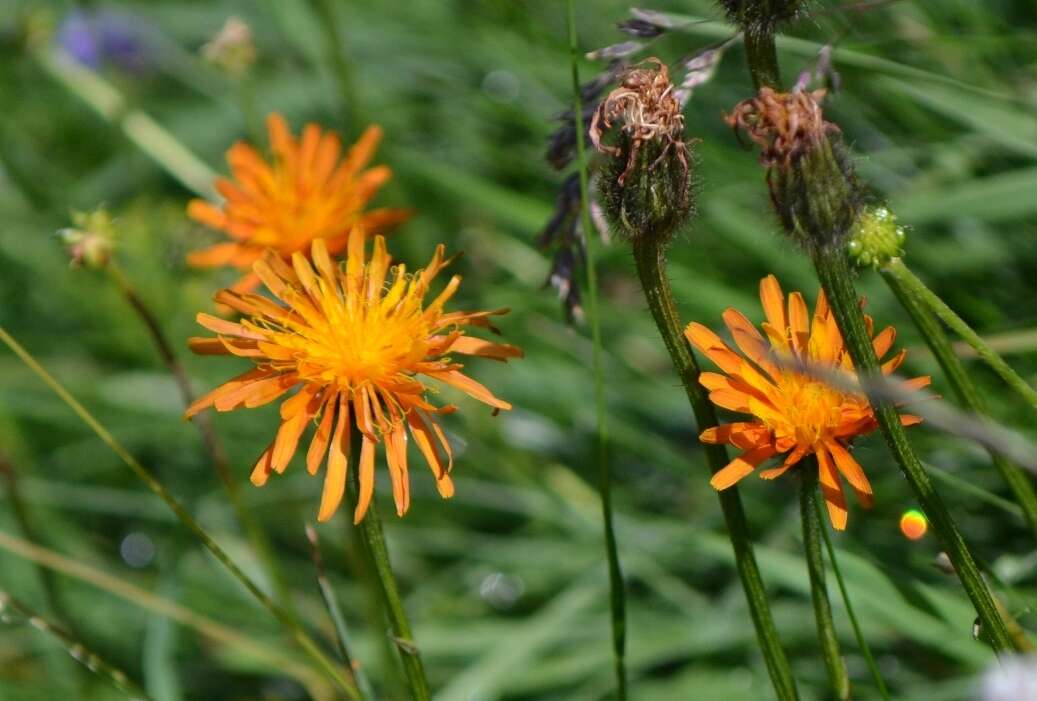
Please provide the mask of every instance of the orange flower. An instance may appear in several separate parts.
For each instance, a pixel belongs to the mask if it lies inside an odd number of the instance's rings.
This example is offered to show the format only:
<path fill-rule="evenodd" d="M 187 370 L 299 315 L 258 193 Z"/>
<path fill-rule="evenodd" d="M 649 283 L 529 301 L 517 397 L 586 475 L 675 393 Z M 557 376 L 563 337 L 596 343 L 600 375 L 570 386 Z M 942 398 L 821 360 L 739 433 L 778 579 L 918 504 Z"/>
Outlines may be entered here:
<path fill-rule="evenodd" d="M 187 258 L 189 265 L 200 267 L 232 266 L 247 272 L 269 247 L 287 261 L 296 252 L 308 252 L 313 241 L 323 239 L 332 256 L 345 249 L 350 231 L 356 226 L 373 233 L 385 232 L 409 216 L 409 211 L 383 208 L 364 212 L 365 205 L 392 175 L 386 165 L 362 170 L 371 158 L 383 133 L 378 126 L 370 126 L 340 162 L 341 140 L 333 131 L 324 132 L 315 124 L 307 124 L 299 142 L 293 137 L 284 118 L 275 112 L 266 119 L 274 157 L 272 164 L 268 164 L 253 147 L 243 142 L 234 143 L 226 155 L 235 180 L 217 179 L 215 187 L 226 200 L 220 207 L 198 198 L 190 202 L 187 211 L 190 217 L 203 224 L 226 233 L 232 240 L 190 253 Z M 238 291 L 251 291 L 259 285 L 259 277 L 249 272 L 232 287 Z"/>
<path fill-rule="evenodd" d="M 839 475 L 846 479 L 864 507 L 872 506 L 873 494 L 870 483 L 848 448 L 854 438 L 877 429 L 875 415 L 865 396 L 838 388 L 784 365 L 804 364 L 822 371 L 842 371 L 855 378 L 854 367 L 822 290 L 811 320 L 802 294 L 793 291 L 787 302 L 776 278 L 771 275 L 761 281 L 760 296 L 767 321 L 762 324 L 766 340 L 746 317 L 731 307 L 722 316 L 742 356 L 703 325 L 691 322 L 684 332 L 688 340 L 722 369 L 723 373 L 703 372 L 699 378 L 715 405 L 735 412 L 751 414 L 755 419 L 706 429 L 699 438 L 705 443 L 730 444 L 744 452 L 713 476 L 710 484 L 719 491 L 730 487 L 773 456 L 786 454 L 780 466 L 759 472 L 762 479 L 775 479 L 809 454 L 816 454 L 821 485 L 833 526 L 840 531 L 846 527 L 847 509 Z M 873 347 L 880 360 L 889 352 L 895 339 L 895 329 L 889 326 L 873 337 Z M 907 353 L 903 349 L 881 365 L 882 374 L 889 375 L 901 365 Z M 929 385 L 930 377 L 919 377 L 902 383 L 905 389 L 916 390 Z M 901 415 L 903 425 L 914 425 L 922 420 L 917 415 Z M 869 336 L 873 328 L 872 318 L 865 316 Z"/>
<path fill-rule="evenodd" d="M 445 499 L 453 495 L 451 447 L 433 415 L 455 412 L 454 405 L 435 407 L 426 400 L 426 377 L 452 386 L 497 410 L 512 407 L 462 372 L 462 365 L 451 360 L 450 354 L 481 356 L 501 360 L 523 355 L 515 346 L 490 342 L 465 334 L 466 325 L 491 328 L 490 317 L 508 311 L 444 312 L 443 306 L 459 287 L 460 277 L 455 275 L 428 305 L 423 301 L 433 279 L 448 263 L 440 244 L 427 268 L 408 275 L 404 265 L 391 266 L 382 236 L 375 237 L 372 259 L 366 261 L 363 231 L 355 228 L 349 237 L 345 267 L 332 263 L 324 238 L 312 241 L 312 263 L 298 251 L 292 254 L 290 266 L 271 250 L 252 267 L 280 304 L 260 295 L 221 290 L 214 299 L 245 316 L 237 323 L 202 313 L 197 316 L 199 324 L 218 335 L 214 338 L 190 338 L 189 345 L 197 354 L 236 355 L 250 359 L 256 367 L 230 380 L 194 403 L 185 413 L 188 418 L 209 407 L 224 411 L 264 405 L 299 387 L 280 407 L 281 424 L 276 436 L 257 461 L 250 480 L 261 487 L 272 472 L 284 472 L 310 422 L 317 424 L 306 455 L 307 470 L 314 475 L 326 458 L 327 465 L 318 519 L 325 522 L 334 514 L 343 496 L 349 459 L 351 425 L 355 424 L 363 438 L 358 461 L 359 496 L 353 520 L 361 521 L 373 495 L 375 446 L 384 443 L 397 511 L 401 516 L 408 510 L 407 431 L 434 474 L 439 492 Z"/>

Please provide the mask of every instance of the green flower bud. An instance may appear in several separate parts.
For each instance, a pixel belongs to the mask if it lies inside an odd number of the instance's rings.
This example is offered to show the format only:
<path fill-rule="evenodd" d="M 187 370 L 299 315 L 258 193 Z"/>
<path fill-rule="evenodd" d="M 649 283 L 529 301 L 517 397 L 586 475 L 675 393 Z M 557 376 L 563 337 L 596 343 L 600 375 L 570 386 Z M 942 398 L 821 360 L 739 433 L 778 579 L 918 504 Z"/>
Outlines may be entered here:
<path fill-rule="evenodd" d="M 688 144 L 683 141 L 683 118 L 665 65 L 657 59 L 649 59 L 644 63 L 654 63 L 656 68 L 634 68 L 624 76 L 619 86 L 600 104 L 591 122 L 590 137 L 596 148 L 607 157 L 598 181 L 606 215 L 614 229 L 631 240 L 651 239 L 664 244 L 685 223 L 693 209 L 692 202 Z M 622 126 L 613 145 L 603 144 L 603 134 L 614 123 Z"/>
<path fill-rule="evenodd" d="M 860 267 L 884 267 L 892 260 L 903 256 L 903 248 L 906 238 L 905 229 L 897 223 L 895 215 L 885 206 L 865 208 L 860 214 L 853 228 L 847 249 L 852 260 Z"/>
<path fill-rule="evenodd" d="M 74 226 L 59 230 L 58 235 L 65 247 L 72 267 L 77 268 L 102 269 L 109 263 L 114 245 L 114 225 L 110 215 L 104 208 L 89 212 L 73 212 L 72 217 Z"/>

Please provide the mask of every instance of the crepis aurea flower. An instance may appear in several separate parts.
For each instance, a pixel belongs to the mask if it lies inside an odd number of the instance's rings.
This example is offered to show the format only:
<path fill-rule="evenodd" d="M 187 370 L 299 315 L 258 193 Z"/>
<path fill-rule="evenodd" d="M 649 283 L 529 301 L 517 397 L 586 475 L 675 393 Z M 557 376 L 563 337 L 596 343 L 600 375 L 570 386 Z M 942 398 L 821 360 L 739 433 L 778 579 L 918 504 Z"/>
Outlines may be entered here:
<path fill-rule="evenodd" d="M 725 121 L 738 131 L 744 131 L 761 149 L 760 163 L 765 167 L 772 202 L 786 232 L 810 252 L 844 246 L 863 204 L 862 188 L 841 140 L 839 127 L 824 119 L 821 103 L 826 91 L 798 90 L 784 94 L 763 86 L 756 97 L 740 102 Z"/>
<path fill-rule="evenodd" d="M 616 230 L 631 239 L 648 239 L 666 242 L 683 224 L 691 213 L 690 156 L 688 144 L 684 140 L 684 119 L 666 64 L 656 58 L 649 58 L 623 75 L 618 86 L 600 104 L 591 121 L 589 135 L 596 149 L 607 156 L 606 163 L 598 180 L 606 215 Z M 605 143 L 605 135 L 614 126 L 618 126 L 615 144 Z"/>
<path fill-rule="evenodd" d="M 729 488 L 772 457 L 784 457 L 779 466 L 759 472 L 761 478 L 774 480 L 812 453 L 818 459 L 820 483 L 833 527 L 845 529 L 848 513 L 840 477 L 848 482 L 861 504 L 869 508 L 873 501 L 873 488 L 849 449 L 854 438 L 873 432 L 878 425 L 872 408 L 864 394 L 844 390 L 823 380 L 823 373 L 842 372 L 855 379 L 854 367 L 822 290 L 812 317 L 800 292 L 792 292 L 787 300 L 775 276 L 761 280 L 760 295 L 766 319 L 760 332 L 741 312 L 729 307 L 722 316 L 740 354 L 705 326 L 692 322 L 685 330 L 686 339 L 715 363 L 722 373 L 702 372 L 700 381 L 717 407 L 753 416 L 748 420 L 706 429 L 699 438 L 706 443 L 732 445 L 743 452 L 712 477 L 711 485 L 718 490 Z M 888 356 L 895 340 L 895 328 L 889 326 L 873 336 L 872 344 L 878 359 Z M 893 374 L 905 359 L 906 350 L 898 351 L 880 365 L 883 375 Z M 916 390 L 929 385 L 930 377 L 918 377 L 902 382 L 903 389 Z M 901 414 L 902 424 L 912 425 L 922 421 L 917 415 Z M 865 315 L 867 330 L 872 337 L 873 320 Z"/>
<path fill-rule="evenodd" d="M 452 358 L 465 355 L 505 360 L 523 355 L 518 348 L 467 335 L 468 326 L 493 329 L 489 319 L 508 310 L 446 312 L 443 307 L 460 286 L 456 274 L 430 303 L 425 300 L 435 276 L 449 263 L 440 244 L 427 267 L 408 276 L 404 265 L 391 266 L 383 237 L 375 236 L 370 260 L 365 257 L 365 232 L 355 227 L 350 235 L 345 265 L 333 263 L 324 238 L 313 240 L 309 258 L 296 251 L 288 262 L 271 250 L 252 269 L 276 299 L 224 289 L 214 299 L 244 316 L 237 323 L 202 313 L 197 321 L 217 337 L 189 339 L 190 348 L 197 354 L 234 355 L 249 359 L 256 366 L 200 398 L 185 412 L 188 418 L 211 406 L 220 411 L 259 407 L 298 389 L 280 404 L 280 430 L 254 466 L 250 481 L 261 487 L 273 472 L 284 472 L 310 423 L 316 426 L 306 454 L 307 471 L 314 474 L 327 463 L 318 519 L 325 522 L 335 513 L 343 497 L 350 456 L 351 425 L 362 435 L 359 458 L 352 468 L 358 470 L 359 494 L 353 520 L 361 521 L 373 496 L 376 445 L 384 444 L 397 512 L 402 516 L 410 505 L 407 451 L 409 434 L 432 471 L 439 492 L 445 499 L 453 495 L 451 448 L 434 415 L 455 412 L 455 405 L 434 406 L 428 399 L 429 379 L 455 388 L 499 411 L 512 406 L 463 373 L 463 366 Z"/>
<path fill-rule="evenodd" d="M 321 239 L 332 256 L 345 250 L 350 233 L 355 228 L 374 234 L 385 233 L 410 216 L 409 210 L 382 208 L 365 211 L 366 204 L 392 175 L 387 165 L 365 169 L 382 137 L 381 128 L 371 125 L 341 159 L 342 143 L 337 134 L 308 123 L 298 141 L 291 133 L 284 117 L 275 113 L 266 118 L 273 155 L 272 163 L 265 161 L 253 146 L 239 141 L 226 154 L 235 180 L 219 178 L 214 185 L 225 200 L 221 207 L 200 199 L 190 201 L 187 214 L 199 223 L 224 232 L 231 240 L 188 254 L 188 264 L 199 267 L 231 266 L 247 272 L 270 248 L 287 261 L 297 252 L 308 253 L 314 240 Z M 248 292 L 259 285 L 259 276 L 249 271 L 231 289 Z"/>

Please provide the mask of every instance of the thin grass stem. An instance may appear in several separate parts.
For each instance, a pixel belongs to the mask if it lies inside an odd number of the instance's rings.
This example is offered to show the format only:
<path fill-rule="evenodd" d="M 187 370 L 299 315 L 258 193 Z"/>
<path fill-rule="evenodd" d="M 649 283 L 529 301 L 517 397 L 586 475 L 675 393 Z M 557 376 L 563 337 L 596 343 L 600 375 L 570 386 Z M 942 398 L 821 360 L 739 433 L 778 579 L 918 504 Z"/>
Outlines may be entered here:
<path fill-rule="evenodd" d="M 614 664 L 617 687 L 617 700 L 624 701 L 627 697 L 627 677 L 625 661 L 626 643 L 626 607 L 625 588 L 615 533 L 611 489 L 611 470 L 604 379 L 599 291 L 596 266 L 596 247 L 589 209 L 590 199 L 587 168 L 585 135 L 578 63 L 579 55 L 574 0 L 567 0 L 567 17 L 573 97 L 572 109 L 576 139 L 577 164 L 581 199 L 580 212 L 583 237 L 585 243 L 588 295 L 587 314 L 592 336 L 592 370 L 594 378 L 599 487 L 610 590 L 610 609 Z"/>
<path fill-rule="evenodd" d="M 718 425 L 713 407 L 699 382 L 700 368 L 682 332 L 682 326 L 665 269 L 666 263 L 663 245 L 651 237 L 639 237 L 633 241 L 635 262 L 648 305 L 683 385 L 700 431 Z M 773 620 L 766 591 L 755 557 L 750 533 L 737 487 L 733 486 L 717 493 L 734 552 L 736 566 L 768 671 L 777 697 L 781 701 L 798 700 L 798 690 Z M 721 445 L 703 445 L 712 474 L 728 465 L 727 452 Z"/>
<path fill-rule="evenodd" d="M 895 258 L 887 265 L 883 272 L 886 280 L 895 279 L 905 295 L 926 307 L 967 343 L 1008 385 L 1031 405 L 1037 408 L 1037 391 L 1018 375 L 974 330 L 919 278 L 914 274 L 900 258 Z"/>
<path fill-rule="evenodd" d="M 876 685 L 877 690 L 884 701 L 892 701 L 889 692 L 877 663 L 864 636 L 855 612 L 841 572 L 828 529 L 824 524 L 820 501 L 816 501 L 815 506 L 818 517 L 822 524 L 820 529 L 828 554 L 830 566 L 836 580 L 844 606 L 860 651 L 863 656 Z"/>
<path fill-rule="evenodd" d="M 28 606 L 5 591 L 0 590 L 0 622 L 12 623 L 16 621 L 11 612 L 23 618 L 29 625 L 55 640 L 69 653 L 71 657 L 97 676 L 108 681 L 130 698 L 139 701 L 152 701 L 151 697 L 124 672 L 106 661 L 79 641 L 74 635 L 45 619 Z"/>
<path fill-rule="evenodd" d="M 162 499 L 189 531 L 197 537 L 223 567 L 227 569 L 263 607 L 278 620 L 335 685 L 354 699 L 358 698 L 356 688 L 342 673 L 338 667 L 320 648 L 312 638 L 287 611 L 260 589 L 258 585 L 239 568 L 207 532 L 176 499 L 122 444 L 118 442 L 108 429 L 90 412 L 19 343 L 7 331 L 4 327 L 0 325 L 0 339 L 92 429 L 106 446 L 113 450 L 149 488 Z"/>
<path fill-rule="evenodd" d="M 229 500 L 236 517 L 245 532 L 255 553 L 269 575 L 277 593 L 278 600 L 293 618 L 298 617 L 291 603 L 290 589 L 284 576 L 273 555 L 269 540 L 251 512 L 243 502 L 238 482 L 234 478 L 232 468 L 225 450 L 213 425 L 210 412 L 206 410 L 196 415 L 192 420 L 201 435 L 203 445 Z M 119 266 L 111 259 L 105 269 L 145 328 L 163 363 L 174 379 L 185 409 L 194 404 L 195 396 L 190 381 L 171 344 L 162 329 L 157 316 L 150 308 Z"/>

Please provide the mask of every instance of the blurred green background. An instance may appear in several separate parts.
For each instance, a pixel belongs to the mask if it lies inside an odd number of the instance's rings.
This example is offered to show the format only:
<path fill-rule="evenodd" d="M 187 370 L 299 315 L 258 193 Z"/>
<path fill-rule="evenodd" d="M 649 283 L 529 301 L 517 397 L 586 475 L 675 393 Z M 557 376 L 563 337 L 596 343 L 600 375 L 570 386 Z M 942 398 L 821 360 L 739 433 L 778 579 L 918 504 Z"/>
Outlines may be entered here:
<path fill-rule="evenodd" d="M 455 499 L 441 502 L 426 471 L 412 469 L 413 507 L 405 519 L 386 521 L 391 553 L 438 700 L 608 699 L 612 687 L 606 574 L 597 501 L 591 349 L 585 328 L 569 326 L 546 279 L 551 260 L 535 246 L 563 177 L 544 162 L 545 143 L 571 98 L 563 3 L 502 1 L 143 1 L 79 5 L 79 12 L 115 12 L 136 37 L 129 62 L 102 62 L 99 74 L 210 166 L 224 173 L 223 151 L 250 131 L 238 86 L 197 54 L 232 14 L 251 25 L 259 54 L 249 85 L 253 123 L 276 109 L 299 130 L 308 119 L 344 131 L 351 115 L 382 124 L 387 134 L 377 158 L 396 174 L 377 202 L 419 212 L 389 243 L 397 259 L 422 266 L 438 241 L 466 254 L 455 267 L 465 278 L 455 308 L 511 307 L 499 326 L 528 356 L 507 366 L 473 360 L 470 373 L 516 406 L 496 417 L 472 400 L 444 422 L 457 454 Z M 71 269 L 54 232 L 70 224 L 70 211 L 106 204 L 118 221 L 117 260 L 161 321 L 200 391 L 242 370 L 243 361 L 191 358 L 183 345 L 214 290 L 235 275 L 187 270 L 184 253 L 216 238 L 183 215 L 189 192 L 76 94 L 57 82 L 39 57 L 52 45 L 25 46 L 23 29 L 45 34 L 69 21 L 76 3 L 0 1 L 0 321 L 149 467 L 254 577 L 263 577 L 152 344 L 114 286 L 102 273 Z M 1025 378 L 1037 381 L 1037 114 L 1037 11 L 1029 1 L 820 3 L 780 47 L 784 72 L 790 80 L 831 41 L 843 87 L 828 109 L 856 151 L 860 172 L 909 227 L 909 263 L 976 328 L 998 341 Z M 309 692 L 285 672 L 296 647 L 93 434 L 7 350 L 0 352 L 0 451 L 9 459 L 39 544 L 156 594 L 272 650 L 286 665 L 258 659 L 233 640 L 216 640 L 104 588 L 59 575 L 56 592 L 82 641 L 144 685 L 156 699 L 304 699 Z M 643 304 L 626 246 L 616 241 L 600 249 L 603 325 L 619 539 L 629 598 L 629 660 L 635 699 L 772 699 L 688 406 Z M 939 550 L 932 536 L 909 543 L 896 526 L 913 497 L 876 436 L 859 443 L 859 457 L 876 489 L 875 510 L 852 509 L 848 531 L 834 536 L 853 600 L 887 681 L 898 698 L 933 701 L 975 698 L 974 679 L 994 658 L 972 635 L 973 614 L 956 581 L 931 566 Z M 776 232 L 757 158 L 739 146 L 720 116 L 752 91 L 737 44 L 685 111 L 688 134 L 696 139 L 699 218 L 672 246 L 671 275 L 685 318 L 718 327 L 721 310 L 733 304 L 758 321 L 757 282 L 767 272 L 814 300 L 817 284 L 807 260 Z M 318 593 L 303 525 L 314 520 L 321 483 L 296 464 L 261 490 L 247 484 L 248 471 L 276 427 L 275 409 L 214 416 L 249 504 L 270 536 L 304 622 L 326 641 L 334 634 Z M 795 480 L 747 481 L 741 489 L 777 620 L 805 698 L 824 698 L 825 672 L 818 652 L 800 543 Z M 0 629 L 0 699 L 120 699 L 123 694 L 81 668 L 55 642 L 14 615 Z M 1021 519 L 960 489 L 940 486 L 976 552 L 1002 580 L 1010 609 L 1031 626 L 1037 553 Z M 353 635 L 353 652 L 384 698 L 406 698 L 385 654 L 386 630 L 348 553 L 345 512 L 320 528 L 329 573 Z M 922 426 L 911 432 L 927 462 L 974 485 L 1001 495 L 1003 486 L 980 448 Z M 865 272 L 859 282 L 879 323 L 899 326 L 899 343 L 911 348 L 905 374 L 932 373 L 938 393 L 951 394 L 879 277 Z M 585 51 L 625 40 L 614 25 L 629 15 L 624 1 L 579 1 L 578 28 Z M 0 587 L 54 619 L 37 568 L 5 550 L 0 553 Z M 649 50 L 671 63 L 731 34 L 715 21 L 685 25 L 656 41 Z M 981 365 L 970 363 L 999 420 L 1034 435 L 1031 414 Z M 857 699 L 877 698 L 831 579 L 831 597 Z M 719 21 L 721 13 L 703 0 L 655 2 L 651 8 Z M 0 529 L 22 535 L 5 486 Z M 355 100 L 346 105 L 335 56 L 345 62 Z M 377 498 L 386 505 L 388 479 L 381 473 Z M 584 61 L 584 79 L 605 66 Z"/>

